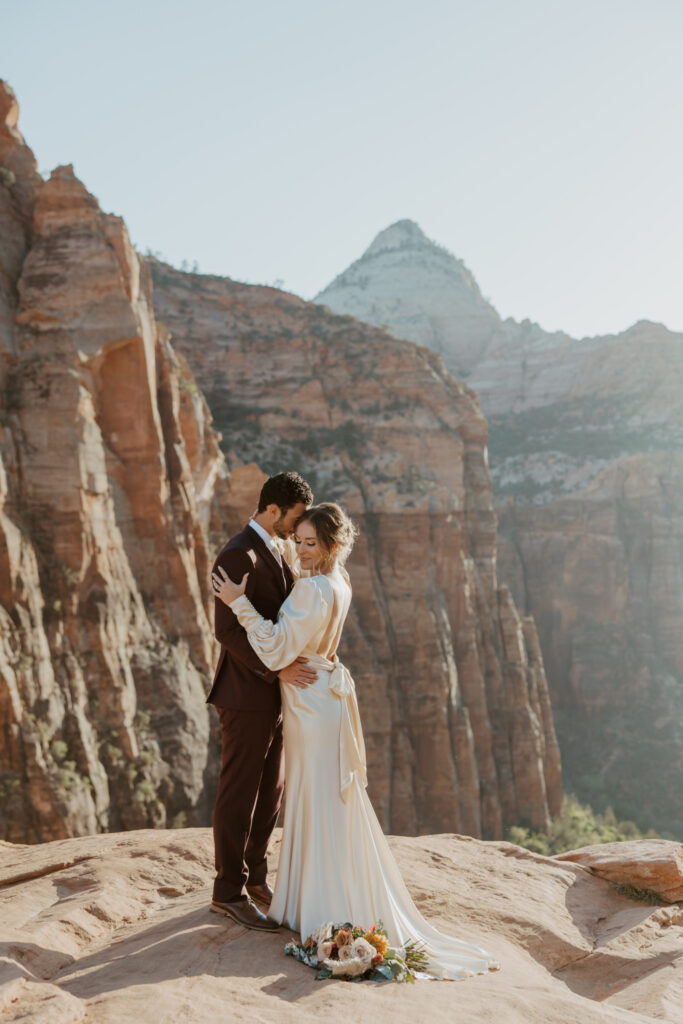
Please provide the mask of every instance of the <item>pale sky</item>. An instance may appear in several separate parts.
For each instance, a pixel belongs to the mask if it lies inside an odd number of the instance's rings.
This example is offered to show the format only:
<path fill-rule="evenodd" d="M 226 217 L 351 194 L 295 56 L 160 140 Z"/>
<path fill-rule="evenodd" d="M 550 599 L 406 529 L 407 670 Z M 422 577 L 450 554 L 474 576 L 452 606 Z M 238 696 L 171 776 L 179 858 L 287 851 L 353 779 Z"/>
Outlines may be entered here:
<path fill-rule="evenodd" d="M 500 314 L 580 335 L 617 332 L 643 318 L 683 331 L 683 2 L 679 0 L 327 0 L 193 0 L 121 0 L 109 4 L 83 0 L 0 0 L 0 75 L 14 87 L 21 106 L 20 126 L 43 172 L 69 162 L 105 210 L 124 216 L 137 249 L 157 251 L 175 265 L 196 260 L 201 270 L 255 283 L 274 283 L 310 299 L 365 249 L 379 230 L 406 216 L 464 261 Z"/>

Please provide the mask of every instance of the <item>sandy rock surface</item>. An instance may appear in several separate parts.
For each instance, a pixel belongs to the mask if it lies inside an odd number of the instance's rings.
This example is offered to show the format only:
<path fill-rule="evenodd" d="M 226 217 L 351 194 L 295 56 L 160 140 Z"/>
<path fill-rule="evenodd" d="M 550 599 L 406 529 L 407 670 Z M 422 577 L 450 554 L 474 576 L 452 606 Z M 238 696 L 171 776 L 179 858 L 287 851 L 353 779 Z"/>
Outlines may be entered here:
<path fill-rule="evenodd" d="M 392 847 L 421 912 L 444 931 L 484 945 L 502 961 L 501 972 L 459 983 L 424 982 L 411 986 L 317 982 L 313 971 L 285 956 L 282 949 L 291 932 L 258 935 L 208 912 L 212 874 L 212 838 L 208 828 L 161 831 L 149 830 L 58 841 L 34 847 L 0 844 L 0 1020 L 6 1021 L 101 1024 L 207 1022 L 298 1022 L 380 1016 L 407 1024 L 422 1020 L 519 1024 L 627 1024 L 683 1020 L 683 975 L 680 970 L 683 945 L 683 908 L 679 905 L 652 907 L 621 897 L 608 882 L 573 862 L 545 858 L 508 844 L 449 835 L 391 839 Z M 632 863 L 635 843 L 623 852 Z M 270 862 L 276 868 L 278 840 Z"/>

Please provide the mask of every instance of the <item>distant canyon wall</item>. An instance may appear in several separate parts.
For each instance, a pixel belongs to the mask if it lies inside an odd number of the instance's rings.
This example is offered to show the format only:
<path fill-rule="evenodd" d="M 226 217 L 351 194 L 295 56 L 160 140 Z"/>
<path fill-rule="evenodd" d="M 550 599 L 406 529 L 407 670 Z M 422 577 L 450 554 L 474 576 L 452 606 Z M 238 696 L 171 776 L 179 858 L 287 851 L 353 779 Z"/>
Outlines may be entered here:
<path fill-rule="evenodd" d="M 478 397 L 489 424 L 489 458 L 499 525 L 498 576 L 511 587 L 516 604 L 536 621 L 549 680 L 568 787 L 601 810 L 611 803 L 619 816 L 683 839 L 683 791 L 679 784 L 683 753 L 683 523 L 681 512 L 683 449 L 683 335 L 644 320 L 618 335 L 575 339 L 561 332 L 550 333 L 528 321 L 501 320 L 463 263 L 427 239 L 415 223 L 403 220 L 380 233 L 366 252 L 317 297 L 333 310 L 376 323 L 439 351 L 449 367 L 462 373 Z"/>

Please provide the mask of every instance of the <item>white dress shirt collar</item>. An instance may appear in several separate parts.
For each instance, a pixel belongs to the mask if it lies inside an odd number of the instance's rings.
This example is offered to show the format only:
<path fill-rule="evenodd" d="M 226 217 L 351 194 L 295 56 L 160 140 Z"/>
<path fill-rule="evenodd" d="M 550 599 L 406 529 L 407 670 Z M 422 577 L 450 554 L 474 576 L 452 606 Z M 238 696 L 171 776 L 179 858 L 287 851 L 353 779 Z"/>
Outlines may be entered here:
<path fill-rule="evenodd" d="M 275 540 L 263 527 L 252 518 L 248 525 L 256 532 L 269 548 L 280 565 L 282 564 L 282 556 Z"/>

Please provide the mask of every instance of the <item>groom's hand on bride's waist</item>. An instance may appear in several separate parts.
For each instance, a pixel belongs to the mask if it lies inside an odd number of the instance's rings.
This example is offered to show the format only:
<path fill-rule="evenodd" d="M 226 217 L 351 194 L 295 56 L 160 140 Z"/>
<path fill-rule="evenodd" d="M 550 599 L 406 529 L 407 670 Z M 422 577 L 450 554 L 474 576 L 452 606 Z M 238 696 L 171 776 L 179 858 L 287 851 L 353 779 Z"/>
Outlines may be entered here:
<path fill-rule="evenodd" d="M 309 665 L 306 659 L 302 657 L 298 657 L 294 662 L 279 671 L 278 674 L 280 681 L 303 689 L 315 682 L 317 675 L 317 671 Z"/>

